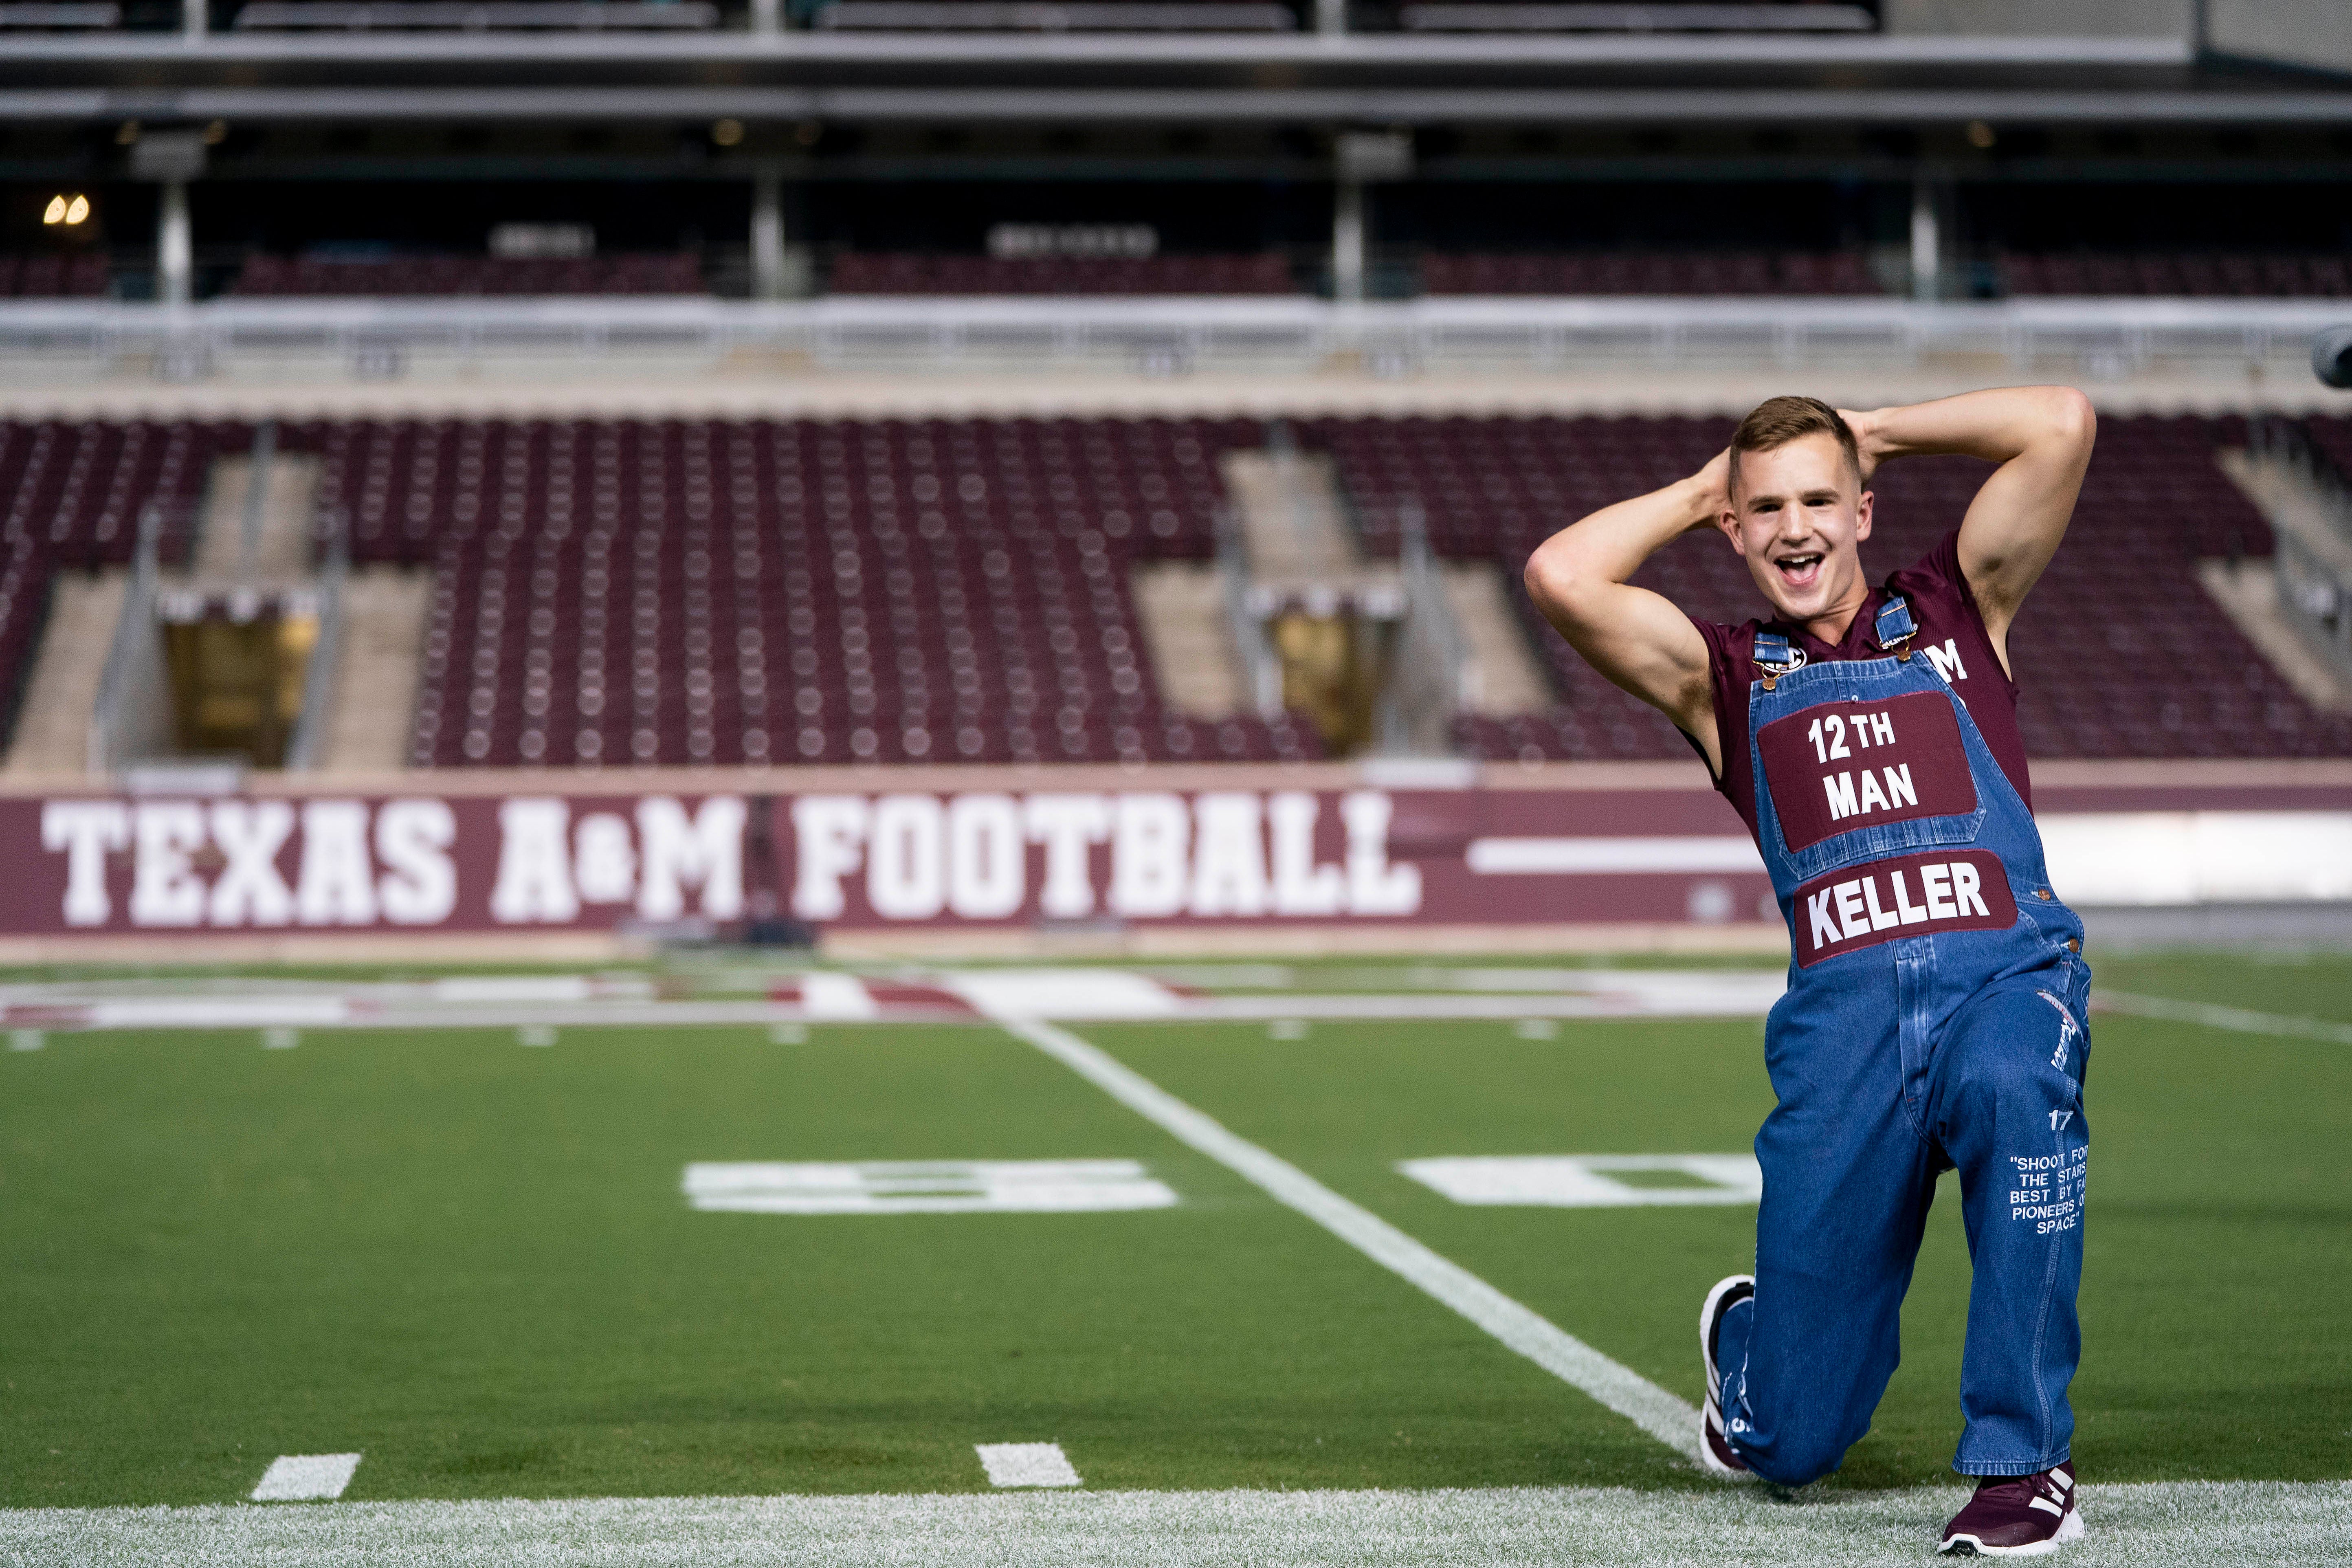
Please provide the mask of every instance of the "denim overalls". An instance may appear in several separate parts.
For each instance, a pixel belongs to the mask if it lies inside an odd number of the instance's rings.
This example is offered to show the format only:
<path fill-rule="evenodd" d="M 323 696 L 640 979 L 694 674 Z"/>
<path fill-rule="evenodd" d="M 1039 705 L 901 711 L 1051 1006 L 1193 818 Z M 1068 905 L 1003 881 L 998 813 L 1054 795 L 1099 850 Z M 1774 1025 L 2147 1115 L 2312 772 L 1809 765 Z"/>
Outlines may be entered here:
<path fill-rule="evenodd" d="M 2053 895 L 2032 816 L 1932 658 L 1912 656 L 1909 605 L 1890 596 L 1874 624 L 1882 658 L 1809 664 L 1783 636 L 1758 633 L 1748 721 L 1759 840 L 1793 941 L 1789 986 L 1767 1021 L 1767 1062 L 1778 1102 L 1754 1144 L 1763 1172 L 1755 1297 L 1727 1315 L 1717 1343 L 1728 1441 L 1758 1474 L 1792 1487 L 1831 1472 L 1863 1435 L 1899 1358 L 1898 1316 L 1939 1172 L 1957 1166 L 1974 1272 L 1962 1373 L 1963 1434 L 1953 1468 L 1972 1476 L 2026 1475 L 2066 1460 L 2074 1421 L 2065 1393 L 2080 1355 L 2076 1313 L 2087 1137 L 2082 1102 L 2088 979 L 2079 919 Z"/>

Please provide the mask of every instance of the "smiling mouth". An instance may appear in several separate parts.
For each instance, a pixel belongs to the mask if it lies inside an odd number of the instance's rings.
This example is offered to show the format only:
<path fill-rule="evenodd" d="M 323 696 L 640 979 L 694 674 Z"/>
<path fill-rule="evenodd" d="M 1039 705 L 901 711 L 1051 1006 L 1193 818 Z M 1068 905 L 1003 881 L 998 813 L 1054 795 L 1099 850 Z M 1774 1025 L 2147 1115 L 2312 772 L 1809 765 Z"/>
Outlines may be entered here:
<path fill-rule="evenodd" d="M 1798 552 L 1776 557 L 1773 563 L 1784 584 L 1790 588 L 1802 588 L 1811 585 L 1817 579 L 1824 558 L 1822 552 Z"/>

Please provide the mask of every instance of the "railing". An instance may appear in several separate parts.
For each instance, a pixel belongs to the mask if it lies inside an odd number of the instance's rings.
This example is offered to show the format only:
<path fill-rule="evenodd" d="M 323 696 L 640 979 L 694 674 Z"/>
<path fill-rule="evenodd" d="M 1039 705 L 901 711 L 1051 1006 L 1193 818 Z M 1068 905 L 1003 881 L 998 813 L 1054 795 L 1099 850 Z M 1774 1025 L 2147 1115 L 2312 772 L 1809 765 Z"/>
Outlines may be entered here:
<path fill-rule="evenodd" d="M 2318 450 L 2300 423 L 2274 416 L 2250 421 L 2248 434 L 2250 452 L 2254 458 L 2291 468 L 2300 480 L 2320 499 L 2323 510 L 2348 543 L 2352 545 L 2352 481 Z"/>
<path fill-rule="evenodd" d="M 2325 521 L 2326 529 L 2286 525 L 2289 520 L 2273 517 L 2274 556 L 2279 604 L 2289 618 L 2332 659 L 2339 675 L 2352 680 L 2352 490 L 2336 468 L 2315 450 L 2303 428 L 2292 421 L 2273 417 L 2249 423 L 2250 458 L 2285 471 L 2313 503 L 2310 510 Z"/>
<path fill-rule="evenodd" d="M 318 630 L 305 671 L 302 704 L 287 748 L 284 764 L 289 771 L 306 771 L 318 766 L 325 751 L 344 637 L 344 593 L 350 567 L 347 516 L 339 511 L 321 514 L 313 535 L 319 556 L 317 572 Z"/>
<path fill-rule="evenodd" d="M 160 541 L 165 514 L 161 506 L 152 503 L 142 511 L 132 569 L 100 679 L 89 733 L 86 767 L 92 775 L 104 775 L 153 750 L 159 735 L 168 748 L 171 733 L 168 679 L 155 628 L 155 605 L 160 573 Z"/>
<path fill-rule="evenodd" d="M 1176 375 L 1202 366 L 1315 365 L 1354 360 L 1378 375 L 1452 364 L 1571 371 L 1595 364 L 1913 363 L 1947 356 L 1989 358 L 2018 369 L 2055 361 L 2104 375 L 2173 362 L 2261 363 L 2304 359 L 2318 333 L 2341 322 L 2342 303 L 2322 300 L 2030 298 L 1985 302 L 1801 298 L 1431 299 L 1342 304 L 1306 298 L 836 298 L 803 301 L 744 301 L 698 298 L 593 297 L 528 300 L 215 300 L 177 309 L 116 300 L 15 300 L 0 303 L 0 353 L 19 360 L 65 359 L 198 379 L 241 359 L 331 361 L 359 379 L 391 379 L 434 365 L 455 369 L 506 359 L 565 355 L 590 359 L 667 356 L 707 363 L 741 352 L 794 354 L 825 365 L 997 368 L 1119 365 L 1144 375 Z"/>
<path fill-rule="evenodd" d="M 1216 564 L 1227 626 L 1250 707 L 1260 716 L 1271 719 L 1284 710 L 1283 675 L 1280 660 L 1268 642 L 1264 619 L 1253 602 L 1250 567 L 1239 520 L 1229 508 L 1219 507 L 1216 517 Z"/>
<path fill-rule="evenodd" d="M 1452 752 L 1452 721 L 1472 694 L 1468 688 L 1475 676 L 1467 645 L 1454 614 L 1444 578 L 1428 545 L 1425 512 L 1417 499 L 1406 497 L 1397 506 L 1399 554 L 1404 612 L 1396 637 L 1380 719 L 1380 751 L 1391 755 L 1436 756 Z"/>

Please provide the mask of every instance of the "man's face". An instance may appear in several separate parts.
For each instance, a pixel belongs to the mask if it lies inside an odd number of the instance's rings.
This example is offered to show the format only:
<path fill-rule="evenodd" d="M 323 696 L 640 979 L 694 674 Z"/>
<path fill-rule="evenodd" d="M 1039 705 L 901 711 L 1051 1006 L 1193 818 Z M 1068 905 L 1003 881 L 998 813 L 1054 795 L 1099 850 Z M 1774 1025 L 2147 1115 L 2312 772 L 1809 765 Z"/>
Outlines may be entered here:
<path fill-rule="evenodd" d="M 1873 497 L 1861 489 L 1834 437 L 1825 433 L 1804 437 L 1770 450 L 1739 454 L 1737 492 L 1717 521 L 1782 619 L 1796 623 L 1811 621 L 1846 603 L 1863 582 L 1857 546 L 1870 532 Z"/>

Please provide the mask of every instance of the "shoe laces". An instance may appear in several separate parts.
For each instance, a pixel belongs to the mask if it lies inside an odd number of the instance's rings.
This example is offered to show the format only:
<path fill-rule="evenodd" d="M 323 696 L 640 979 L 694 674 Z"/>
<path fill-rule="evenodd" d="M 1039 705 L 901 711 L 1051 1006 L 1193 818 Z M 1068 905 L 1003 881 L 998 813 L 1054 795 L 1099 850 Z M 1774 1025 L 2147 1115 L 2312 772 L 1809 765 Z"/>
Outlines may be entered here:
<path fill-rule="evenodd" d="M 2026 1507 L 2036 1497 L 2045 1497 L 2054 1502 L 2064 1503 L 2067 1489 L 2056 1483 L 2048 1470 L 2012 1477 L 1990 1477 L 1980 1479 L 1973 1500 L 1992 1500 Z"/>

